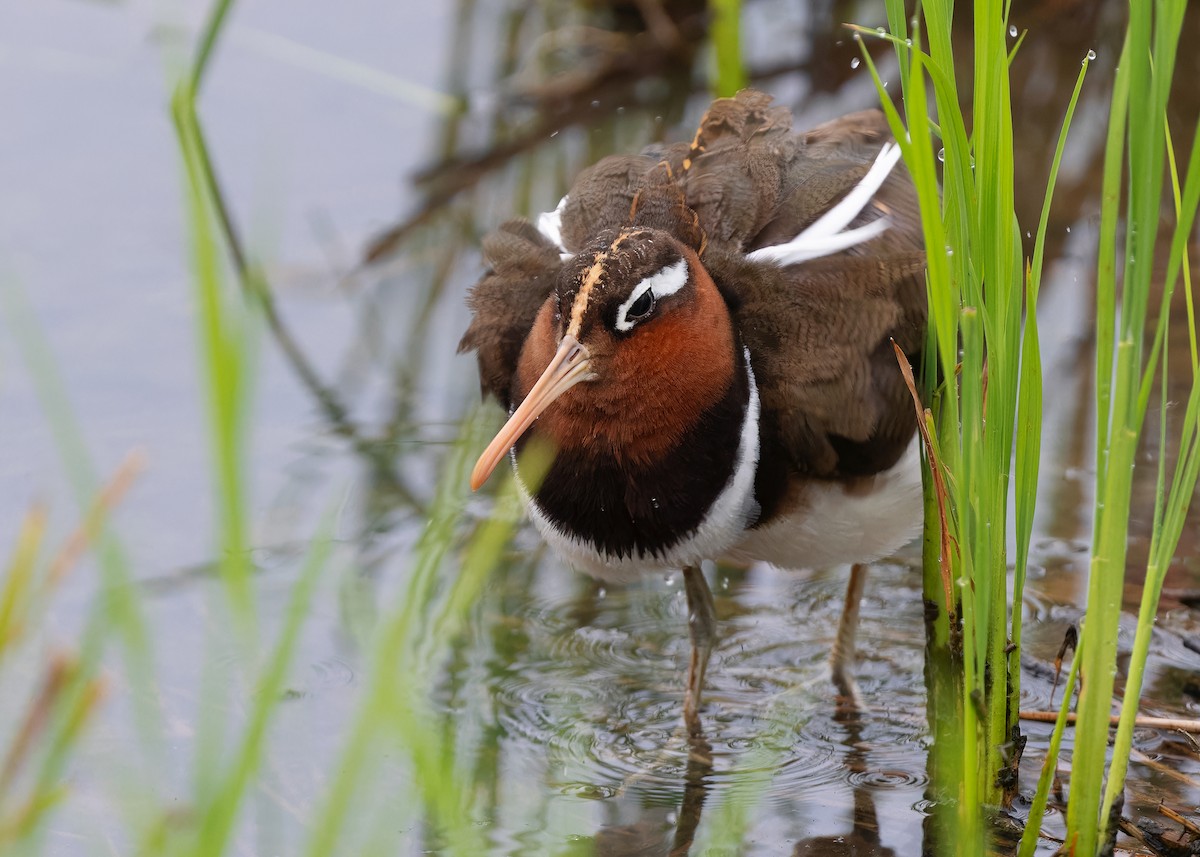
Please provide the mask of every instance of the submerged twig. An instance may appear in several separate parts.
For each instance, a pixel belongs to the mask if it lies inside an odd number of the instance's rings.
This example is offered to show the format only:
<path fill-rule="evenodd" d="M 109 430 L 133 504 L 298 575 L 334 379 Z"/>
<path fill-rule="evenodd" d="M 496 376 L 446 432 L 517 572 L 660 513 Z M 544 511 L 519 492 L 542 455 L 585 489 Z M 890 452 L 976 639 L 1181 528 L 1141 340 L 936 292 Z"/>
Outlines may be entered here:
<path fill-rule="evenodd" d="M 1168 765 L 1145 754 L 1135 748 L 1130 750 L 1130 759 L 1167 777 L 1195 789 L 1200 789 L 1200 781 L 1182 772 L 1174 766 Z"/>

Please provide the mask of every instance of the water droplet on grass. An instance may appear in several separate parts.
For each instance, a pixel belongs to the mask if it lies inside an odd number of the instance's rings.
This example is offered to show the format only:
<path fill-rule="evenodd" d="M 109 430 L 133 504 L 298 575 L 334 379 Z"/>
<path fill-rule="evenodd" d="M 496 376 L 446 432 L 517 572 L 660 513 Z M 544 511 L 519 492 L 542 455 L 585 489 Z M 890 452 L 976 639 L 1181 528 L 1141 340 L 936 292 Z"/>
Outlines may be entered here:
<path fill-rule="evenodd" d="M 1008 32 L 1009 32 L 1009 36 L 1014 38 L 1018 35 L 1018 31 L 1015 25 L 1010 25 Z"/>
<path fill-rule="evenodd" d="M 860 64 L 860 59 L 857 57 L 853 57 L 850 63 L 850 68 L 854 69 L 858 68 Z"/>
<path fill-rule="evenodd" d="M 1094 61 L 1096 58 L 1096 54 L 1094 50 L 1089 50 L 1087 54 L 1087 61 Z"/>

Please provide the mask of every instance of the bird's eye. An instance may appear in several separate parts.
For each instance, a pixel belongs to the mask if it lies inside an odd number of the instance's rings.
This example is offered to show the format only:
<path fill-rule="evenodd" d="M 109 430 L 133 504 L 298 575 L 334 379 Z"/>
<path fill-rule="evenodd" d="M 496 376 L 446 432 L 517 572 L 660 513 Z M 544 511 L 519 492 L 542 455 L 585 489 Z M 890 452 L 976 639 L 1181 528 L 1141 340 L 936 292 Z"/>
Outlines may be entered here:
<path fill-rule="evenodd" d="M 629 320 L 639 320 L 650 314 L 654 307 L 654 295 L 648 288 L 630 305 L 625 316 Z"/>
<path fill-rule="evenodd" d="M 654 310 L 657 300 L 677 293 L 687 284 L 689 276 L 686 258 L 680 258 L 672 264 L 664 267 L 644 278 L 633 288 L 624 302 L 618 307 L 614 321 L 615 330 L 622 333 L 629 332 L 637 323 L 650 315 Z"/>

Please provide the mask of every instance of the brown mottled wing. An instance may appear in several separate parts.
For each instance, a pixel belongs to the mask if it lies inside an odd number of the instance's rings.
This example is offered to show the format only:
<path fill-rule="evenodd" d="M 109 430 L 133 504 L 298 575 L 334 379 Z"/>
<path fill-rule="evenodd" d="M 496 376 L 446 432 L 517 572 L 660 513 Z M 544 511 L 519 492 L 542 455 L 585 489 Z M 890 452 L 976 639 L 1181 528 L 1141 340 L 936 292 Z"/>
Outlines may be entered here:
<path fill-rule="evenodd" d="M 715 100 L 705 114 L 692 142 L 647 147 L 640 155 L 610 156 L 583 171 L 570 189 L 562 220 L 562 235 L 566 249 L 577 253 L 601 230 L 631 224 L 663 228 L 696 248 L 702 243 L 693 234 L 698 223 L 708 243 L 742 245 L 771 221 L 779 205 L 786 175 L 798 144 L 787 108 L 771 107 L 769 95 L 746 89 L 735 97 Z"/>
<path fill-rule="evenodd" d="M 797 135 L 797 152 L 781 179 L 777 205 L 768 223 L 744 244 L 747 251 L 789 241 L 838 201 L 865 176 L 883 144 L 892 138 L 882 111 L 872 109 L 844 116 Z M 906 246 L 920 248 L 920 224 L 915 195 L 903 166 L 898 166 L 875 199 L 896 208 L 903 222 L 901 231 Z"/>
<path fill-rule="evenodd" d="M 778 207 L 785 178 L 794 160 L 798 140 L 792 130 L 790 112 L 784 107 L 770 107 L 770 96 L 746 89 L 734 98 L 715 101 L 703 118 L 692 146 L 685 149 L 682 159 L 673 149 L 671 163 L 678 173 L 688 203 L 696 212 L 712 246 L 731 245 L 741 247 L 772 220 Z"/>
<path fill-rule="evenodd" d="M 562 237 L 566 250 L 577 253 L 602 230 L 636 222 L 677 232 L 677 225 L 689 231 L 691 218 L 680 218 L 676 210 L 678 194 L 695 214 L 710 246 L 749 250 L 789 240 L 862 178 L 889 131 L 882 113 L 872 110 L 850 115 L 799 135 L 792 131 L 791 114 L 785 107 L 772 107 L 770 95 L 746 89 L 734 97 L 715 100 L 703 117 L 692 142 L 647 147 L 641 154 L 609 156 L 581 172 L 570 190 L 562 218 Z"/>
<path fill-rule="evenodd" d="M 773 415 L 776 430 L 795 470 L 817 476 L 862 475 L 884 470 L 900 458 L 914 431 L 913 409 L 890 346 L 891 336 L 901 342 L 914 360 L 919 356 L 923 334 L 923 285 L 924 255 L 915 253 L 883 261 L 866 257 L 829 257 L 782 269 L 736 261 L 730 257 L 710 259 L 708 269 L 721 286 L 731 282 L 738 303 L 733 317 L 751 353 L 764 409 Z"/>
<path fill-rule="evenodd" d="M 468 304 L 473 313 L 472 322 L 459 344 L 459 352 L 476 350 L 483 394 L 493 394 L 507 408 L 510 404 L 510 388 L 522 346 L 541 307 L 553 291 L 555 276 L 561 267 L 559 249 L 526 220 L 513 220 L 504 224 L 483 239 L 483 252 L 489 269 L 470 293 Z"/>
<path fill-rule="evenodd" d="M 924 345 L 926 313 L 924 278 L 925 259 L 915 191 L 901 163 L 851 228 L 886 214 L 893 224 L 881 237 L 838 254 L 783 268 L 747 262 L 741 253 L 714 250 L 704 261 L 717 282 L 730 296 L 740 333 L 751 351 L 764 405 L 774 416 L 777 432 L 796 470 L 818 476 L 873 474 L 892 465 L 902 454 L 916 429 L 913 408 L 889 342 L 893 337 L 915 361 Z M 782 187 L 775 214 L 748 243 L 747 250 L 789 241 L 859 182 L 888 136 L 882 114 L 870 111 L 842 118 L 798 137 L 797 153 L 782 177 Z"/>

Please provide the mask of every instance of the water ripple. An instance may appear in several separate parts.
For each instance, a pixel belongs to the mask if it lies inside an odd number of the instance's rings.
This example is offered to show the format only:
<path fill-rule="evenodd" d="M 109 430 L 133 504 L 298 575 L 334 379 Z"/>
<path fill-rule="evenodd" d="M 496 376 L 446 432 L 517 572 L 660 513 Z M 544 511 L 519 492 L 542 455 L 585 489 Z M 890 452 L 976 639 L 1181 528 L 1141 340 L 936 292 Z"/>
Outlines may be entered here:
<path fill-rule="evenodd" d="M 865 714 L 862 726 L 852 729 L 837 719 L 835 692 L 828 678 L 828 658 L 845 584 L 842 575 L 815 576 L 800 586 L 780 576 L 744 591 L 716 584 L 720 638 L 708 671 L 702 716 L 713 759 L 704 781 L 714 789 L 761 774 L 770 778 L 766 802 L 792 802 L 796 795 L 849 785 L 881 790 L 918 789 L 926 782 L 920 596 L 903 568 L 878 575 L 864 602 L 857 675 L 868 699 L 887 700 L 887 715 Z M 600 596 L 539 597 L 523 601 L 514 618 L 522 629 L 522 647 L 504 657 L 504 675 L 494 683 L 497 724 L 509 739 L 546 759 L 552 785 L 562 793 L 597 801 L 631 789 L 649 799 L 677 800 L 688 772 L 688 748 L 680 727 L 688 647 L 685 600 L 678 584 L 671 588 L 612 588 Z"/>

